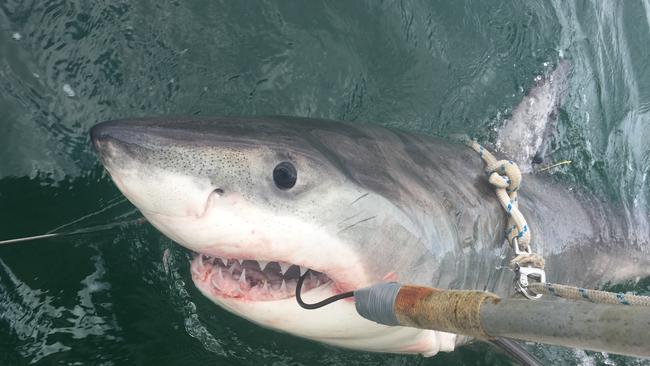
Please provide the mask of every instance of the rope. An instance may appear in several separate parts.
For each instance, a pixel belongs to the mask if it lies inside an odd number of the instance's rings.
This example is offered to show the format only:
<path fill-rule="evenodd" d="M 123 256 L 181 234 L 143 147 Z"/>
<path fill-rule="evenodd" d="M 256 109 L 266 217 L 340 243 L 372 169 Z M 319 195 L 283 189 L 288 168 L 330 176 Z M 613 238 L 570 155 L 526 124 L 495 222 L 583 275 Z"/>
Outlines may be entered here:
<path fill-rule="evenodd" d="M 538 254 L 534 253 L 529 254 L 525 253 L 517 256 L 511 260 L 510 265 L 513 269 L 518 265 L 526 267 L 527 266 L 537 268 L 544 269 L 545 262 L 542 256 Z"/>
<path fill-rule="evenodd" d="M 545 294 L 573 300 L 579 300 L 588 301 L 594 303 L 620 305 L 629 305 L 650 307 L 650 296 L 643 296 L 609 292 L 605 291 L 587 289 L 564 285 L 548 283 L 531 283 L 528 287 L 530 290 L 538 294 Z"/>
<path fill-rule="evenodd" d="M 509 160 L 498 160 L 488 151 L 475 141 L 469 140 L 466 144 L 478 153 L 486 164 L 485 171 L 489 178 L 489 182 L 494 186 L 499 201 L 509 215 L 506 232 L 506 236 L 513 247 L 517 246 L 521 252 L 509 263 L 513 268 L 528 267 L 544 269 L 544 258 L 530 250 L 531 234 L 525 219 L 518 208 L 517 199 L 517 191 L 521 183 L 521 173 L 517 165 Z M 526 282 L 521 289 L 526 296 L 526 289 L 539 296 L 546 294 L 573 300 L 581 300 L 604 304 L 645 306 L 650 308 L 650 296 L 642 296 L 587 289 L 572 286 L 539 282 Z"/>
<path fill-rule="evenodd" d="M 516 163 L 510 160 L 498 160 L 487 150 L 475 141 L 471 140 L 466 144 L 477 152 L 486 164 L 485 172 L 488 176 L 489 182 L 494 186 L 497 197 L 500 203 L 509 216 L 507 226 L 505 233 L 508 240 L 512 246 L 519 245 L 519 251 L 530 252 L 531 234 L 523 214 L 519 211 L 517 194 L 521 181 L 521 173 Z M 537 255 L 536 262 L 541 262 L 543 269 L 543 259 Z"/>

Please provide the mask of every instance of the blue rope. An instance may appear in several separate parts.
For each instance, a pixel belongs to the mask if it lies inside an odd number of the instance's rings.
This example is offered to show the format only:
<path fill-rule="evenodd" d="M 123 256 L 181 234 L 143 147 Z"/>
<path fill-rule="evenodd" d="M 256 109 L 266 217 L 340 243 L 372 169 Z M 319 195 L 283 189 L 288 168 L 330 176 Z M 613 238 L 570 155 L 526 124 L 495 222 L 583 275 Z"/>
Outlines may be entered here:
<path fill-rule="evenodd" d="M 528 230 L 527 225 L 524 225 L 524 226 L 521 231 L 520 230 L 518 234 L 517 235 L 518 238 L 524 237 L 523 236 L 527 231 Z"/>
<path fill-rule="evenodd" d="M 631 306 L 650 306 L 650 297 L 630 294 L 608 292 L 606 291 L 594 290 L 577 287 L 547 283 L 531 283 L 528 288 L 535 293 L 546 293 L 558 297 L 576 300 L 584 300 L 596 303 L 617 304 Z"/>
<path fill-rule="evenodd" d="M 617 293 L 616 296 L 618 300 L 619 300 L 621 304 L 626 305 L 630 305 L 626 298 L 626 295 L 622 293 Z"/>

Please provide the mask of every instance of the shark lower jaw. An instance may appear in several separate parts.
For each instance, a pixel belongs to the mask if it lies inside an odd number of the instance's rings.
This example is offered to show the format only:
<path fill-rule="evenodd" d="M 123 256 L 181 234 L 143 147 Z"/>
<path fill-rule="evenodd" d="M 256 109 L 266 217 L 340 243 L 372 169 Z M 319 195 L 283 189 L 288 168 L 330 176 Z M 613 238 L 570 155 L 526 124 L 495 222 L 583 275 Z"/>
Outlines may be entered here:
<path fill-rule="evenodd" d="M 301 298 L 308 303 L 315 303 L 337 294 L 367 285 L 361 283 L 344 285 L 336 279 L 350 276 L 341 268 L 314 270 L 305 265 L 293 264 L 286 260 L 262 260 L 195 253 L 190 265 L 193 282 L 200 292 L 214 303 L 243 318 L 265 327 L 341 347 L 375 352 L 412 353 L 431 356 L 441 351 L 450 351 L 455 348 L 457 340 L 456 334 L 402 327 L 389 327 L 372 322 L 358 315 L 353 299 L 344 299 L 315 310 L 302 309 L 295 299 L 297 279 L 309 269 L 301 290 Z"/>
<path fill-rule="evenodd" d="M 346 348 L 376 352 L 405 353 L 413 353 L 431 356 L 441 351 L 452 351 L 457 343 L 455 334 L 401 327 L 389 327 L 372 322 L 363 318 L 357 314 L 353 299 L 345 299 L 314 310 L 303 309 L 298 304 L 295 297 L 295 288 L 298 277 L 306 271 L 305 267 L 281 261 L 260 261 L 249 259 L 229 259 L 196 253 L 191 264 L 192 279 L 200 292 L 214 303 L 239 316 L 264 327 L 325 343 Z M 338 283 L 325 273 L 311 270 L 302 287 L 301 296 L 307 303 L 314 303 L 342 292 Z"/>
<path fill-rule="evenodd" d="M 215 290 L 215 286 L 201 277 L 197 277 L 197 267 L 201 265 L 196 257 L 192 264 L 192 273 L 195 284 L 201 293 L 217 305 L 238 316 L 264 327 L 336 346 L 363 351 L 411 354 L 419 354 L 430 357 L 441 351 L 452 351 L 456 346 L 457 338 L 455 334 L 404 327 L 389 327 L 372 322 L 358 315 L 353 301 L 345 299 L 314 310 L 302 309 L 297 303 L 294 295 L 280 292 L 271 299 L 248 292 L 231 297 L 220 290 Z M 334 281 L 331 280 L 303 292 L 302 297 L 306 302 L 313 303 L 339 293 Z M 206 258 L 203 258 L 203 265 L 206 266 Z"/>

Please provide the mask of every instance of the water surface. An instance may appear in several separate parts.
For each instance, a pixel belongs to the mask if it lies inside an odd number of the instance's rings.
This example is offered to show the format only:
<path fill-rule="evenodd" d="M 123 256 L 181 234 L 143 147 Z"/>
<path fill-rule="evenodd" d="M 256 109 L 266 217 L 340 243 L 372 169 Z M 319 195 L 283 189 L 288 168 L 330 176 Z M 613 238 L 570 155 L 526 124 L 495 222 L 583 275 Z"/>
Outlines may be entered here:
<path fill-rule="evenodd" d="M 431 135 L 470 134 L 488 142 L 496 140 L 496 130 L 534 83 L 535 77 L 549 72 L 563 57 L 572 63 L 567 95 L 559 112 L 558 133 L 550 144 L 554 160 L 572 159 L 573 163 L 555 170 L 556 179 L 625 203 L 628 221 L 647 231 L 650 151 L 650 1 L 515 1 L 499 3 L 479 1 L 325 1 L 321 2 L 133 1 L 1 0 L 0 9 L 0 238 L 39 234 L 104 209 L 67 228 L 77 228 L 137 217 L 137 212 L 122 197 L 98 163 L 88 143 L 88 129 L 97 122 L 113 118 L 156 115 L 237 115 L 282 114 L 376 123 Z M 0 365 L 25 364 L 306 365 L 507 365 L 510 361 L 486 345 L 474 345 L 432 358 L 354 352 L 322 345 L 259 328 L 216 307 L 200 295 L 191 282 L 185 251 L 147 225 L 133 225 L 116 230 L 0 248 Z M 530 349 L 549 363 L 599 365 L 644 364 L 631 358 L 532 345 Z M 624 285 L 621 289 L 650 293 L 650 280 Z M 170 256 L 166 267 L 161 259 L 166 250 Z"/>

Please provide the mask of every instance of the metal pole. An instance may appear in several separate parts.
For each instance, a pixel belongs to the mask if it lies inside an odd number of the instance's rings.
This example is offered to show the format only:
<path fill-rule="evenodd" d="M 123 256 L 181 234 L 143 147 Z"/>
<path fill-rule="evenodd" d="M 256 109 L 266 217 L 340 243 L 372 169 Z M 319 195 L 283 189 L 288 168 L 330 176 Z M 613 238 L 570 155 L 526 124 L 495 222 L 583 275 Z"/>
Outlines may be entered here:
<path fill-rule="evenodd" d="M 551 301 L 534 301 L 518 299 L 504 299 L 497 303 L 486 302 L 481 306 L 480 313 L 481 323 L 487 334 L 497 336 L 563 346 L 642 357 L 650 357 L 650 307 L 596 304 L 581 302 Z"/>
<path fill-rule="evenodd" d="M 485 340 L 493 340 L 500 337 L 642 357 L 650 357 L 650 307 L 642 306 L 598 304 L 583 302 L 551 301 L 515 299 L 502 299 L 489 292 L 457 290 L 444 290 L 418 286 L 403 286 L 396 283 L 385 283 L 354 291 L 355 307 L 361 316 L 384 325 L 397 325 L 462 334 Z"/>

